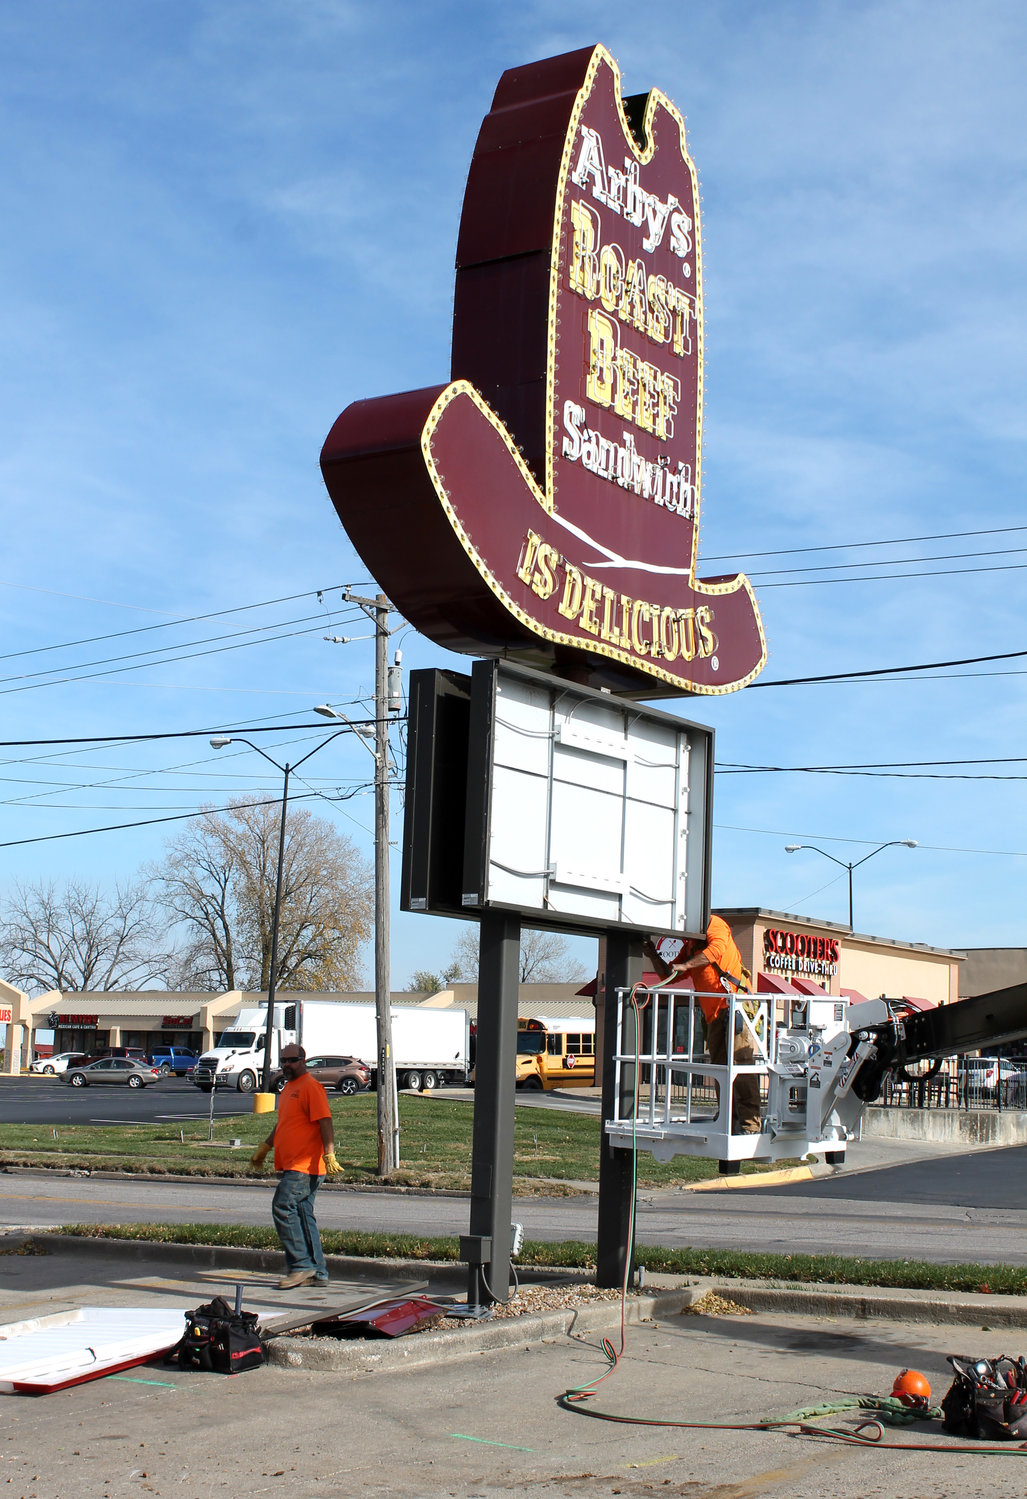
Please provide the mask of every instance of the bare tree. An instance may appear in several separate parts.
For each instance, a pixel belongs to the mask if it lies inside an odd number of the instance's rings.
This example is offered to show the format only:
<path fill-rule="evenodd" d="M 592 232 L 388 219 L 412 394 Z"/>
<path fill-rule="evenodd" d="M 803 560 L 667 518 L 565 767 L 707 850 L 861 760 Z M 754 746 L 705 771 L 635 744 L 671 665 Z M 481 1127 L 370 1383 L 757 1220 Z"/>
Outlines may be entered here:
<path fill-rule="evenodd" d="M 211 811 L 170 844 L 166 860 L 152 871 L 166 911 L 185 931 L 182 979 L 204 987 L 268 989 L 279 833 L 279 808 L 237 800 L 221 813 Z M 347 838 L 305 809 L 290 809 L 287 819 L 276 984 L 281 989 L 321 991 L 354 987 L 360 978 L 359 949 L 372 930 L 373 894 L 371 871 Z"/>
<path fill-rule="evenodd" d="M 178 953 L 177 988 L 202 991 L 238 989 L 236 966 L 236 912 L 235 889 L 240 877 L 240 861 L 226 820 L 213 814 L 200 819 L 188 832 L 170 844 L 164 864 L 152 870 L 159 892 L 158 897 L 170 921 L 180 925 L 185 935 L 185 944 Z"/>
<path fill-rule="evenodd" d="M 163 945 L 163 924 L 153 906 L 146 883 L 117 886 L 112 894 L 84 881 L 68 881 L 65 885 L 42 881 L 33 884 L 17 885 L 5 905 L 0 927 L 0 962 L 5 978 L 22 988 L 68 992 L 138 989 L 157 982 L 167 983 L 170 959 Z"/>
<path fill-rule="evenodd" d="M 584 977 L 581 966 L 569 951 L 567 941 L 557 933 L 524 928 L 521 934 L 519 961 L 519 983 L 574 982 Z M 455 969 L 455 976 L 468 981 L 476 981 L 478 977 L 479 948 L 477 927 L 464 932 L 458 939 L 454 948 L 452 965 Z"/>

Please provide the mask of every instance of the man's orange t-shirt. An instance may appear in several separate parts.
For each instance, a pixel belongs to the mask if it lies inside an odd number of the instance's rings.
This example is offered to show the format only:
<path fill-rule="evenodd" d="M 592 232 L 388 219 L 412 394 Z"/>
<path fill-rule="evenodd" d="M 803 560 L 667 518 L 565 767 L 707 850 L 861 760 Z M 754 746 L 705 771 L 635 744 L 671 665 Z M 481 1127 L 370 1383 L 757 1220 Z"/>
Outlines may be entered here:
<path fill-rule="evenodd" d="M 701 998 L 699 1002 L 707 1021 L 713 1021 L 727 1006 L 727 997 L 723 989 L 717 965 L 726 973 L 738 979 L 742 978 L 742 958 L 734 942 L 730 927 L 722 918 L 712 914 L 707 931 L 707 940 L 702 954 L 710 960 L 707 965 L 691 972 L 695 990 L 703 995 L 710 994 L 712 998 Z"/>
<path fill-rule="evenodd" d="M 308 1072 L 299 1077 L 288 1081 L 279 1097 L 278 1114 L 274 1138 L 274 1167 L 280 1171 L 292 1170 L 311 1175 L 324 1175 L 325 1167 L 319 1121 L 332 1116 L 324 1087 Z"/>

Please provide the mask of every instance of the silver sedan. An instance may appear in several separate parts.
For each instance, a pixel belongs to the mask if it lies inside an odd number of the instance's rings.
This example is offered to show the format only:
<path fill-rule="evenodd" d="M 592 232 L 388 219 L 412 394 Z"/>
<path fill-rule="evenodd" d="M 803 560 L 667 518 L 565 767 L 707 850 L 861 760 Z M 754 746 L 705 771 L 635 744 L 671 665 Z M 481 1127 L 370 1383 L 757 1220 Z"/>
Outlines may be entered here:
<path fill-rule="evenodd" d="M 125 1085 L 137 1089 L 160 1080 L 160 1070 L 129 1058 L 114 1057 L 101 1059 L 88 1065 L 69 1069 L 63 1076 L 64 1083 L 78 1087 L 99 1084 Z"/>

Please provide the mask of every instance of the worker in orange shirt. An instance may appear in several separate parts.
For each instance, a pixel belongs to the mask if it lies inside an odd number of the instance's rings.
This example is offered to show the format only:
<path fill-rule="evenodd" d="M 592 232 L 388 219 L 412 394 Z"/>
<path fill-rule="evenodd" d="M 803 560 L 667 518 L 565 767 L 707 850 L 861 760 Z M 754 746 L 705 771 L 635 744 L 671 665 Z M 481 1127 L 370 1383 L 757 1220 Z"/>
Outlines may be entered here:
<path fill-rule="evenodd" d="M 727 922 L 712 914 L 707 929 L 705 946 L 696 941 L 685 942 L 679 955 L 671 964 L 664 959 L 650 938 L 643 945 L 646 957 L 662 978 L 691 974 L 706 1024 L 707 1046 L 711 1062 L 722 1067 L 727 1063 L 728 999 L 721 980 L 726 979 L 736 992 L 748 992 L 748 982 L 743 973 L 743 962 Z M 753 1073 L 735 1077 L 731 1115 L 731 1134 L 759 1133 L 761 1129 L 759 1081 Z M 734 1036 L 733 1057 L 736 1063 L 750 1065 L 756 1059 L 750 1037 L 743 1030 Z"/>
<path fill-rule="evenodd" d="M 278 1283 L 279 1289 L 290 1289 L 309 1283 L 327 1286 L 329 1278 L 313 1208 L 315 1194 L 324 1175 L 332 1176 L 342 1172 L 334 1151 L 334 1127 L 325 1089 L 307 1070 L 303 1048 L 292 1043 L 282 1049 L 280 1060 L 286 1082 L 279 1097 L 277 1124 L 251 1157 L 251 1166 L 260 1170 L 268 1153 L 274 1147 L 274 1167 L 282 1173 L 272 1201 L 272 1217 L 285 1254 L 286 1274 Z"/>

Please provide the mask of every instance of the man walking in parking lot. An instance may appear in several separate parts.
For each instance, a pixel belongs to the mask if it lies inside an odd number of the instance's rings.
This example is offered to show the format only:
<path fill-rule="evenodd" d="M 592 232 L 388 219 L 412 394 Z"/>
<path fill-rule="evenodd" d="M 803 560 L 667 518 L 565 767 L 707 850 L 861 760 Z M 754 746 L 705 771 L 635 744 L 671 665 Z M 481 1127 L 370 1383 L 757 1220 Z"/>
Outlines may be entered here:
<path fill-rule="evenodd" d="M 259 1170 L 273 1146 L 275 1169 L 282 1173 L 272 1202 L 272 1216 L 286 1258 L 286 1274 L 279 1282 L 279 1289 L 289 1289 L 309 1283 L 327 1285 L 328 1274 L 313 1208 L 315 1195 L 323 1175 L 333 1176 L 342 1171 L 334 1152 L 334 1128 L 325 1088 L 307 1072 L 304 1048 L 292 1043 L 283 1048 L 280 1060 L 286 1082 L 279 1096 L 277 1122 L 266 1140 L 256 1148 L 250 1163 Z"/>

